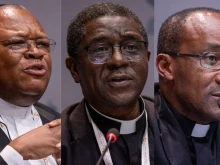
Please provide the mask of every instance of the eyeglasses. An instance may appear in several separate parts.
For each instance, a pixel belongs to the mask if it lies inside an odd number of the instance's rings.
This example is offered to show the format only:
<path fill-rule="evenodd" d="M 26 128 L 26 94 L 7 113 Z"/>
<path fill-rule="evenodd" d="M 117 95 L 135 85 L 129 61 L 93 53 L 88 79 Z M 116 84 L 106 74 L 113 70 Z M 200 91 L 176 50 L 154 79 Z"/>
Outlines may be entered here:
<path fill-rule="evenodd" d="M 23 53 L 28 50 L 29 50 L 30 46 L 30 44 L 34 43 L 36 47 L 40 52 L 47 53 L 52 52 L 56 44 L 56 42 L 55 41 L 51 39 L 43 38 L 35 40 L 30 40 L 26 38 L 18 38 L 10 40 L 6 40 L 0 41 L 1 42 L 7 42 L 11 50 L 16 53 Z"/>
<path fill-rule="evenodd" d="M 215 70 L 219 70 L 220 68 L 220 52 L 204 52 L 201 54 L 196 55 L 192 54 L 182 54 L 170 52 L 169 53 L 165 53 L 172 56 L 181 56 L 192 57 L 199 58 L 200 60 L 200 65 L 205 68 Z"/>
<path fill-rule="evenodd" d="M 113 53 L 113 49 L 115 48 L 119 48 L 124 58 L 125 58 L 129 61 L 134 61 L 142 59 L 146 54 L 147 42 L 145 41 L 131 41 L 133 42 L 129 42 L 123 43 L 124 44 L 118 46 L 114 46 L 108 45 L 103 43 L 93 44 L 90 46 L 83 49 L 87 50 L 88 57 L 91 62 L 95 64 L 103 64 L 107 62 L 111 57 Z M 77 53 L 79 53 L 78 51 Z"/>

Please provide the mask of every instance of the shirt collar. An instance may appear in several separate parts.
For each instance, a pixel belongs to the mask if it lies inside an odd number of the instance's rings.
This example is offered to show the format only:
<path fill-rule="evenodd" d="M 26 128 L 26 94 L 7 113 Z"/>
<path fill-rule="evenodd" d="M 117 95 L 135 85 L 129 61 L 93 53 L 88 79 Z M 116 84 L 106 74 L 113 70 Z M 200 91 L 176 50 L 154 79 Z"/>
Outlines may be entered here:
<path fill-rule="evenodd" d="M 168 106 L 171 111 L 174 115 L 180 125 L 180 126 L 187 137 L 190 138 L 191 136 L 197 138 L 202 138 L 209 139 L 210 135 L 211 137 L 215 131 L 217 124 L 217 122 L 213 122 L 209 124 L 205 125 L 203 125 L 199 124 L 194 121 L 191 120 L 183 115 L 177 111 L 164 99 Z"/>
<path fill-rule="evenodd" d="M 145 116 L 145 105 L 143 100 L 141 96 L 139 99 L 139 101 L 141 114 L 136 118 L 132 120 L 121 120 L 110 117 L 105 115 L 101 113 L 89 104 L 87 102 L 86 105 L 87 107 L 90 115 L 94 122 L 99 128 L 102 132 L 106 134 L 109 129 L 114 128 L 118 129 L 121 135 L 122 134 L 129 134 L 142 130 L 143 126 L 143 124 L 144 126 L 146 121 Z"/>
<path fill-rule="evenodd" d="M 210 124 L 204 125 L 203 125 L 196 123 L 193 128 L 191 135 L 193 137 L 201 138 L 206 136 L 210 128 Z"/>
<path fill-rule="evenodd" d="M 15 118 L 19 118 L 21 119 L 25 118 L 26 115 L 28 111 L 32 109 L 32 105 L 27 107 L 23 107 L 17 106 L 7 102 L 0 98 L 0 115 L 5 115 L 10 116 Z"/>

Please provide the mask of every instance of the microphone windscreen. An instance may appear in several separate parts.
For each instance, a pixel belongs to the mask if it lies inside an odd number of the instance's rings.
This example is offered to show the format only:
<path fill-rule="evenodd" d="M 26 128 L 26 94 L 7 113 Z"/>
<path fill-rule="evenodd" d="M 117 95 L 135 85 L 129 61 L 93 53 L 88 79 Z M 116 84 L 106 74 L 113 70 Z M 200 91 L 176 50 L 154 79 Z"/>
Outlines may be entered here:
<path fill-rule="evenodd" d="M 106 137 L 107 139 L 108 140 L 110 136 L 113 136 L 113 140 L 112 143 L 116 142 L 119 136 L 119 131 L 115 128 L 111 128 L 107 133 Z"/>
<path fill-rule="evenodd" d="M 220 109 L 220 98 L 218 98 L 217 103 Z"/>

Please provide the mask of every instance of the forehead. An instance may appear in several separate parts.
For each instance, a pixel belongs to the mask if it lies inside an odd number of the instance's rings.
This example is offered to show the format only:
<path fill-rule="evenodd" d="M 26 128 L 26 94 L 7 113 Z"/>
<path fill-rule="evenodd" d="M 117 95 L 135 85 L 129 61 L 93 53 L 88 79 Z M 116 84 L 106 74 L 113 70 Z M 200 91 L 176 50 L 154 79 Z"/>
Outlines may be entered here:
<path fill-rule="evenodd" d="M 140 28 L 138 24 L 132 19 L 126 18 L 128 17 L 114 16 L 104 16 L 88 22 L 85 26 L 85 32 L 84 39 L 88 42 L 92 41 L 93 39 L 98 40 L 102 40 L 109 39 L 107 40 L 114 39 L 118 39 L 120 38 L 121 40 L 130 38 L 131 39 L 143 40 L 144 39 L 140 32 Z"/>
<path fill-rule="evenodd" d="M 194 49 L 201 49 L 197 51 L 204 51 L 210 48 L 210 46 L 215 45 L 220 47 L 220 29 L 219 31 L 220 23 L 220 14 L 206 11 L 200 11 L 190 14 L 186 19 L 184 25 L 183 24 L 186 33 L 185 34 L 184 39 L 182 45 L 187 45 L 191 44 L 191 48 Z"/>
<path fill-rule="evenodd" d="M 10 7 L 9 5 L 9 7 L 5 7 L 2 9 L 0 9 L 0 21 L 1 19 L 0 26 L 0 36 L 1 38 L 8 37 L 16 35 L 18 36 L 19 35 L 28 37 L 28 35 L 33 34 L 37 34 L 40 36 L 46 36 L 46 35 L 43 28 L 35 16 L 34 16 L 28 11 L 26 9 Z"/>

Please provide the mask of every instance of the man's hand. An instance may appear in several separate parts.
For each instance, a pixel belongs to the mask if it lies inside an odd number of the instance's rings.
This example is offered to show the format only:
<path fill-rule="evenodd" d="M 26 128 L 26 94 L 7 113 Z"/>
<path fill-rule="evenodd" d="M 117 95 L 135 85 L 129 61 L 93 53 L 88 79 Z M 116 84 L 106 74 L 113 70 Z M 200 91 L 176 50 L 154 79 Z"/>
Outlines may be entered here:
<path fill-rule="evenodd" d="M 54 154 L 56 160 L 59 165 L 61 164 L 61 142 L 56 145 L 56 146 L 59 150 L 60 152 Z"/>
<path fill-rule="evenodd" d="M 9 147 L 10 146 L 15 149 L 18 153 L 22 155 L 24 160 L 35 159 L 41 159 L 53 154 L 56 154 L 60 152 L 60 149 L 56 146 L 61 140 L 61 120 L 59 119 L 51 122 L 33 130 L 15 139 L 9 143 Z"/>
<path fill-rule="evenodd" d="M 59 152 L 55 153 L 54 156 L 58 164 L 61 164 L 61 142 L 56 145 L 57 149 L 59 149 Z M 48 123 L 50 127 L 53 127 L 61 125 L 61 119 L 57 119 L 57 120 L 52 121 L 49 123 Z"/>
<path fill-rule="evenodd" d="M 49 127 L 55 127 L 61 125 L 61 119 L 58 119 L 54 120 L 49 123 L 48 122 Z"/>

